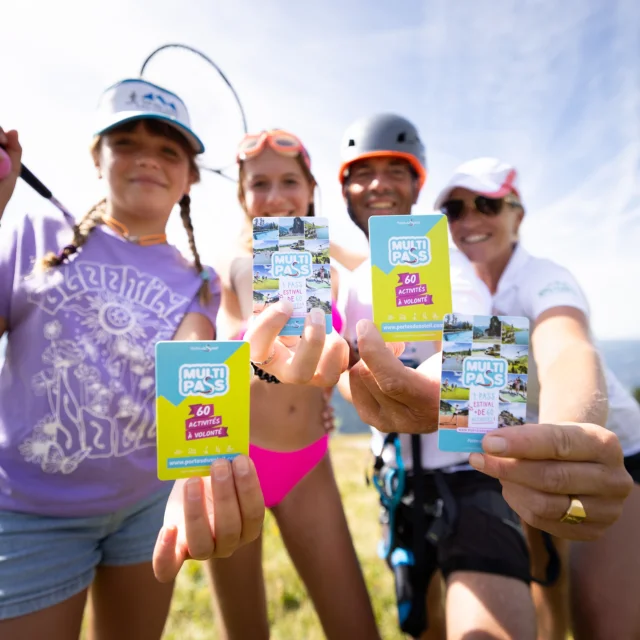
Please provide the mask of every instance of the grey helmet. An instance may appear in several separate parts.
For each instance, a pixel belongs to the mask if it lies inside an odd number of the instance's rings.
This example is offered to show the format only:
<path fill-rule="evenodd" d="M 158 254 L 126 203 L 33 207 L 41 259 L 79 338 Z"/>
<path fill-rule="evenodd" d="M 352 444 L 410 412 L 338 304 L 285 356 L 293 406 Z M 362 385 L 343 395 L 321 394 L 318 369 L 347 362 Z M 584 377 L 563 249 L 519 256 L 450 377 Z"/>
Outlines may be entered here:
<path fill-rule="evenodd" d="M 417 174 L 422 188 L 426 177 L 426 159 L 425 148 L 414 125 L 403 117 L 393 114 L 379 114 L 359 119 L 351 124 L 345 132 L 341 145 L 341 164 L 339 177 L 341 184 L 347 178 L 349 166 L 359 159 L 384 155 L 391 155 L 404 158 L 409 161 Z"/>

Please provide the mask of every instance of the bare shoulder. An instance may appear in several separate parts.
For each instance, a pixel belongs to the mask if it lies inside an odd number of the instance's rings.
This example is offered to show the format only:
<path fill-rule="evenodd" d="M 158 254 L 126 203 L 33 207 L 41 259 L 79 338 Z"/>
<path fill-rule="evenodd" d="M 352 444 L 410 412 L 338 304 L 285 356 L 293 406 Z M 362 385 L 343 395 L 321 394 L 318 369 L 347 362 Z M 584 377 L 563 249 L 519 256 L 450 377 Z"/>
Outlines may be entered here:
<path fill-rule="evenodd" d="M 239 273 L 245 273 L 252 270 L 253 266 L 253 260 L 250 254 L 239 253 L 232 258 L 229 264 L 229 270 L 231 280 Z"/>
<path fill-rule="evenodd" d="M 179 341 L 184 340 L 188 341 L 201 340 L 211 340 L 215 338 L 215 329 L 210 319 L 201 313 L 195 312 L 190 312 L 185 315 L 180 324 L 173 339 Z"/>

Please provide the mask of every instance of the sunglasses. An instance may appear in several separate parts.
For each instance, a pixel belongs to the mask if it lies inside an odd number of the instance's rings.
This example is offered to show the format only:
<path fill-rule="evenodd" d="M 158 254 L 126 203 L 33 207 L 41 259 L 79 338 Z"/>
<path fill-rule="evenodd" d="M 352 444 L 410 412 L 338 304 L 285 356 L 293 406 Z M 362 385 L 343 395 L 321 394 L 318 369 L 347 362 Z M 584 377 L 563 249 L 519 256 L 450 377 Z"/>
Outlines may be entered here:
<path fill-rule="evenodd" d="M 237 153 L 237 161 L 242 161 L 256 156 L 260 154 L 267 144 L 275 151 L 280 154 L 287 157 L 295 157 L 300 154 L 308 168 L 311 169 L 310 157 L 301 141 L 294 135 L 282 130 L 272 130 L 270 131 L 264 131 L 259 134 L 250 134 L 246 135 L 239 145 Z"/>
<path fill-rule="evenodd" d="M 521 207 L 520 203 L 508 198 L 490 198 L 479 194 L 473 201 L 475 209 L 482 214 L 491 217 L 496 216 L 500 214 L 505 204 L 514 207 Z M 462 218 L 465 208 L 465 202 L 461 199 L 455 199 L 444 202 L 440 210 L 447 218 L 449 222 L 457 222 Z"/>

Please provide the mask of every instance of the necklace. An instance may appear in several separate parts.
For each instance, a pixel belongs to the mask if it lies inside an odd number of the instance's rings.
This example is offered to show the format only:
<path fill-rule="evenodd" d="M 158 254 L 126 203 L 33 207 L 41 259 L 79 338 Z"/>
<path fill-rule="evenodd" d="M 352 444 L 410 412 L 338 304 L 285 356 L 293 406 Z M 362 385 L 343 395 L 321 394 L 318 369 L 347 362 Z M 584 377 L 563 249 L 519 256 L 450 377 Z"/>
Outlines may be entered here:
<path fill-rule="evenodd" d="M 132 236 L 124 224 L 112 217 L 108 216 L 103 216 L 103 223 L 128 241 L 143 246 L 147 246 L 166 243 L 167 242 L 167 238 L 166 234 L 152 234 L 140 236 Z"/>

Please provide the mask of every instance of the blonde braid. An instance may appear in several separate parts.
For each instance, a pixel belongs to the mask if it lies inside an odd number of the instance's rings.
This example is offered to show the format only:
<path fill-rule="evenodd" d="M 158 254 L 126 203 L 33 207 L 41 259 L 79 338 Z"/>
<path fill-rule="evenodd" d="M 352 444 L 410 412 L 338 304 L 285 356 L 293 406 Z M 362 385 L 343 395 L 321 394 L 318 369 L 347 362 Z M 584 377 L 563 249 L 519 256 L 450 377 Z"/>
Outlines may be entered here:
<path fill-rule="evenodd" d="M 105 198 L 91 208 L 79 222 L 73 226 L 73 239 L 71 243 L 63 248 L 58 254 L 51 252 L 47 254 L 38 262 L 37 267 L 39 271 L 45 272 L 52 268 L 63 264 L 85 244 L 91 231 L 101 223 L 106 203 Z"/>
<path fill-rule="evenodd" d="M 209 278 L 209 273 L 203 268 L 199 254 L 195 243 L 194 230 L 190 213 L 190 195 L 184 195 L 180 201 L 180 213 L 183 224 L 188 236 L 189 245 L 194 258 L 195 267 L 199 275 L 203 280 L 198 293 L 200 302 L 206 306 L 211 302 L 211 294 Z"/>

